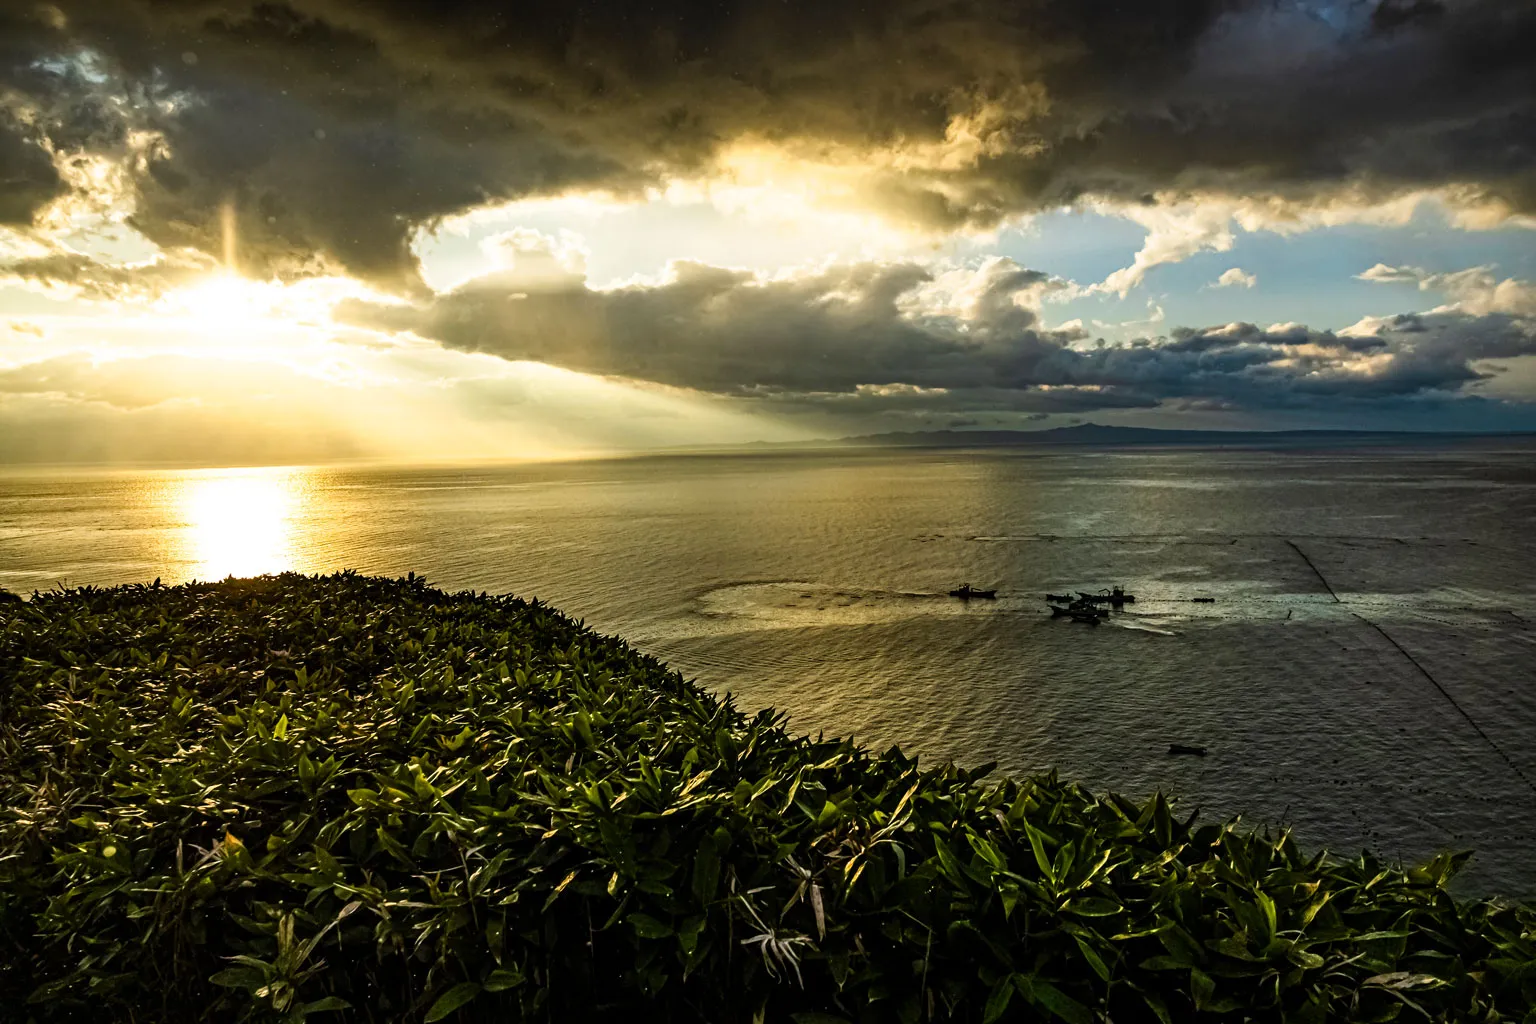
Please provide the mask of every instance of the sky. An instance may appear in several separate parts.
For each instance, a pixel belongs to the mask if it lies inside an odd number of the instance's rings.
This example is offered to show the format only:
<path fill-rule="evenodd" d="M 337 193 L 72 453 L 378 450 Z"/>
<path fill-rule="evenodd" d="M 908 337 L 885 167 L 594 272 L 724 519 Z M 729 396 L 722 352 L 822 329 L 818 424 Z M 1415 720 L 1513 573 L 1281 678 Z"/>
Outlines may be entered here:
<path fill-rule="evenodd" d="M 552 458 L 921 429 L 1038 429 L 1084 422 L 1211 429 L 1536 430 L 1536 61 L 1536 5 L 1526 0 L 887 0 L 492 2 L 488 0 L 0 0 L 0 463 L 157 462 L 210 465 Z"/>

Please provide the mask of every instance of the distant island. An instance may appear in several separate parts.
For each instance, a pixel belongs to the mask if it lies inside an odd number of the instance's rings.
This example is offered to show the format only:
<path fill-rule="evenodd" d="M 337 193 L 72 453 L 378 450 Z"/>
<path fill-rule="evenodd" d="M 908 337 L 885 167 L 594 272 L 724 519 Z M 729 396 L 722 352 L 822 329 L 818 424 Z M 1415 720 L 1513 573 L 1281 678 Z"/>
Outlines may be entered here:
<path fill-rule="evenodd" d="M 1494 438 L 1536 438 L 1533 432 L 1438 432 L 1305 429 L 1263 431 L 1167 429 L 1086 424 L 1035 430 L 971 430 L 959 429 L 889 432 L 801 442 L 755 442 L 741 447 L 761 449 L 785 449 L 835 447 L 913 447 L 936 448 L 1021 447 L 1073 445 L 1128 446 L 1207 446 L 1280 447 L 1411 444 L 1435 444 Z"/>

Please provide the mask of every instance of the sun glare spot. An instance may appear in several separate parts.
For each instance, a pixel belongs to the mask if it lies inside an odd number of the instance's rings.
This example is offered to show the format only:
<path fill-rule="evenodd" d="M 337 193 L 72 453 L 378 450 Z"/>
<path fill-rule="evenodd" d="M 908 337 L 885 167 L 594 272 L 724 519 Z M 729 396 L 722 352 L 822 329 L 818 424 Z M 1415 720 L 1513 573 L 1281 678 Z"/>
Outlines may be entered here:
<path fill-rule="evenodd" d="M 190 564 L 189 576 L 206 580 L 280 572 L 293 566 L 293 519 L 299 503 L 301 487 L 297 470 L 252 469 L 190 474 L 183 480 L 178 502 L 185 525 L 184 556 Z"/>
<path fill-rule="evenodd" d="M 178 291 L 168 298 L 168 303 L 176 313 L 209 329 L 225 329 L 236 328 L 266 317 L 271 305 L 264 298 L 262 286 L 233 274 L 223 273 L 192 286 Z"/>

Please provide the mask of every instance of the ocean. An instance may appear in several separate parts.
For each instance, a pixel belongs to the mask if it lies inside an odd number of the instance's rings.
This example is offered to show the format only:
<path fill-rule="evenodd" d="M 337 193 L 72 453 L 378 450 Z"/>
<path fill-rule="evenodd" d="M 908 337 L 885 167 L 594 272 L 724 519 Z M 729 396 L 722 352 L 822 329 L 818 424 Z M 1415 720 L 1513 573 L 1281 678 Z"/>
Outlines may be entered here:
<path fill-rule="evenodd" d="M 0 473 L 0 586 L 22 593 L 62 586 L 217 578 L 282 571 L 422 574 L 441 587 L 535 596 L 630 642 L 749 709 L 778 707 L 796 730 L 851 736 L 877 749 L 896 743 L 928 762 L 997 763 L 999 773 L 1054 770 L 1089 787 L 1143 797 L 1161 788 L 1185 811 L 1292 829 L 1303 846 L 1413 861 L 1447 848 L 1478 851 L 1458 885 L 1464 893 L 1536 896 L 1536 444 L 1518 441 L 1425 447 L 1318 450 L 1029 448 L 958 451 L 881 449 L 650 458 L 467 468 L 276 468 L 221 470 L 10 470 Z M 1051 618 L 1042 595 L 1124 585 L 1138 600 L 1097 627 Z M 998 590 L 997 600 L 957 601 L 946 592 L 962 582 Z M 1207 756 L 1170 756 L 1170 743 L 1205 746 Z"/>

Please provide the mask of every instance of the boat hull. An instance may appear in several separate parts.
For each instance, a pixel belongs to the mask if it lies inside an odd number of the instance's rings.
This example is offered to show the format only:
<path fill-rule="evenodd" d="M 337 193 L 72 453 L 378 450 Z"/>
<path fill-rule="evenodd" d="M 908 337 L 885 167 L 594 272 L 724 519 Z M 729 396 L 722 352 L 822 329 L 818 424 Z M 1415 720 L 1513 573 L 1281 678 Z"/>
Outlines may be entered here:
<path fill-rule="evenodd" d="M 996 590 L 989 590 L 957 589 L 949 592 L 949 596 L 964 600 L 976 599 L 989 600 L 996 599 Z"/>

